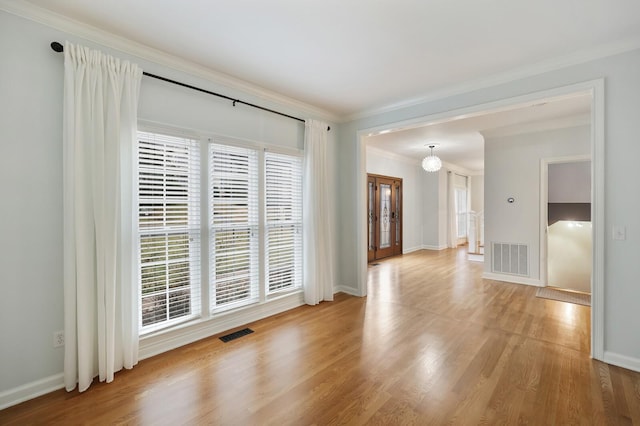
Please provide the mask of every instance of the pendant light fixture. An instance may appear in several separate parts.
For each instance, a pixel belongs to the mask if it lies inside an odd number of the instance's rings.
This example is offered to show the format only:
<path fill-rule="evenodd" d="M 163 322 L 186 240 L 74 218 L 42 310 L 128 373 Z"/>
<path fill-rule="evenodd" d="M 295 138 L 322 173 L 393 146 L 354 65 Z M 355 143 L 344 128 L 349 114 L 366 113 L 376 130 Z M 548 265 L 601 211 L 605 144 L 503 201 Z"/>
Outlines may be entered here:
<path fill-rule="evenodd" d="M 431 150 L 430 155 L 426 156 L 422 161 L 422 167 L 425 171 L 430 172 L 434 172 L 438 171 L 442 167 L 442 163 L 439 157 L 433 154 L 433 149 L 436 145 L 428 145 Z"/>

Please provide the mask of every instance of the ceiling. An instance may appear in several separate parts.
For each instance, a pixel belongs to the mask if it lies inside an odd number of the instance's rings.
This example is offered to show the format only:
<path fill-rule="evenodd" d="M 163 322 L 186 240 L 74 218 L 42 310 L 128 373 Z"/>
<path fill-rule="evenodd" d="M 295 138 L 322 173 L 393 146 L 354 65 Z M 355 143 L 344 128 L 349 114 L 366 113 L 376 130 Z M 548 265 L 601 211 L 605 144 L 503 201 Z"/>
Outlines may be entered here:
<path fill-rule="evenodd" d="M 524 69 L 533 69 L 560 59 L 588 57 L 590 52 L 619 51 L 624 47 L 640 46 L 640 2 L 636 0 L 547 0 L 525 1 L 503 0 L 325 0 L 321 1 L 279 0 L 244 0 L 240 1 L 174 0 L 28 0 L 34 4 L 85 23 L 322 109 L 342 119 L 427 98 L 457 87 L 465 87 Z"/>

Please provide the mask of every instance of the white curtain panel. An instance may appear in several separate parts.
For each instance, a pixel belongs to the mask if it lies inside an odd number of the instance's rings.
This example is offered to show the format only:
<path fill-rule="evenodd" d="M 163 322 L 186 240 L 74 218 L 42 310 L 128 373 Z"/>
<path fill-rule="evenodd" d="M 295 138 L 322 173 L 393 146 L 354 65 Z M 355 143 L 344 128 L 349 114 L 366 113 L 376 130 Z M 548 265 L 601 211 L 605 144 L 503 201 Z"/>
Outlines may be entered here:
<path fill-rule="evenodd" d="M 327 158 L 327 123 L 315 120 L 307 119 L 305 126 L 304 166 L 303 179 L 303 235 L 304 269 L 303 278 L 305 304 L 315 305 L 323 301 L 333 301 L 333 268 L 331 244 L 332 226 L 331 219 L 332 211 L 331 207 L 330 180 Z"/>
<path fill-rule="evenodd" d="M 80 391 L 86 390 L 97 375 L 100 381 L 112 382 L 115 371 L 135 366 L 138 356 L 138 315 L 137 218 L 135 214 L 137 179 L 135 160 L 136 144 L 137 108 L 142 71 L 137 65 L 67 42 L 64 48 L 65 61 L 63 146 L 64 272 L 65 342 L 64 381 L 68 392 L 78 386 Z"/>
<path fill-rule="evenodd" d="M 455 191 L 455 173 L 448 171 L 447 174 L 447 246 L 450 248 L 456 248 L 457 246 L 458 237 L 456 204 Z"/>

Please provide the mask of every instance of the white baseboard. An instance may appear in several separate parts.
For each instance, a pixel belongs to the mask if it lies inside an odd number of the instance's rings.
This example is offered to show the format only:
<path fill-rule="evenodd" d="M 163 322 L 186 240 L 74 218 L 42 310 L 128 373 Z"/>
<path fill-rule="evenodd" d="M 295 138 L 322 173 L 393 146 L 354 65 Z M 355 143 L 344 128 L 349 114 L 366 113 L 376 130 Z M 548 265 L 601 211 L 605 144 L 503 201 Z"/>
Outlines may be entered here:
<path fill-rule="evenodd" d="M 429 250 L 443 250 L 447 249 L 447 247 L 446 245 L 440 246 L 428 245 L 424 245 L 423 244 L 422 249 Z"/>
<path fill-rule="evenodd" d="M 614 365 L 634 371 L 640 372 L 640 359 L 627 356 L 608 351 L 605 351 L 604 356 L 604 360 L 606 363 Z"/>
<path fill-rule="evenodd" d="M 542 287 L 545 285 L 538 279 L 533 279 L 525 277 L 521 277 L 513 275 L 505 274 L 499 274 L 487 272 L 484 272 L 482 276 L 483 279 L 487 279 L 526 285 L 538 287 Z"/>
<path fill-rule="evenodd" d="M 334 294 L 340 292 L 342 292 L 353 296 L 360 297 L 362 296 L 359 293 L 357 288 L 355 288 L 347 286 L 335 286 L 334 289 Z"/>
<path fill-rule="evenodd" d="M 424 248 L 421 246 L 416 246 L 418 247 L 407 248 L 403 248 L 403 253 L 401 254 L 408 254 L 417 251 L 421 250 Z"/>
<path fill-rule="evenodd" d="M 145 359 L 214 335 L 231 329 L 304 305 L 304 300 L 302 292 L 285 296 L 253 307 L 231 312 L 216 316 L 210 319 L 193 323 L 188 323 L 181 327 L 174 328 L 168 331 L 141 338 L 139 354 L 139 360 Z"/>
<path fill-rule="evenodd" d="M 0 393 L 0 410 L 57 390 L 64 388 L 64 377 L 62 372 L 54 375 L 10 389 Z"/>

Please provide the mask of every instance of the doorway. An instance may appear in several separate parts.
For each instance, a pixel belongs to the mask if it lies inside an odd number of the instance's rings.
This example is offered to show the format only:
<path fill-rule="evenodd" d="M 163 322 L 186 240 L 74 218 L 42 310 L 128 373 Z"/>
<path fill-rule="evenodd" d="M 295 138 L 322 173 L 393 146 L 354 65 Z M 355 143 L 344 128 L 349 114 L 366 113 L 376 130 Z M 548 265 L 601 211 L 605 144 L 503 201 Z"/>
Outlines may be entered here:
<path fill-rule="evenodd" d="M 542 217 L 545 230 L 542 249 L 546 247 L 546 263 L 543 259 L 541 277 L 545 285 L 561 289 L 591 294 L 592 250 L 591 192 L 591 162 L 589 156 L 577 156 L 546 159 L 542 160 L 543 198 L 541 207 L 546 207 L 546 215 Z"/>
<path fill-rule="evenodd" d="M 588 95 L 591 99 L 590 126 L 591 130 L 592 198 L 591 216 L 592 224 L 592 260 L 591 343 L 591 356 L 595 359 L 604 360 L 604 243 L 606 234 L 604 227 L 604 172 L 605 168 L 604 159 L 604 79 L 597 79 L 512 97 L 429 115 L 357 130 L 357 142 L 356 159 L 357 163 L 356 184 L 361 190 L 356 191 L 356 218 L 362 218 L 357 225 L 356 234 L 358 251 L 356 261 L 358 266 L 356 271 L 357 287 L 355 293 L 361 296 L 367 296 L 367 262 L 364 253 L 367 236 L 367 226 L 364 220 L 367 208 L 366 199 L 366 152 L 367 138 L 372 135 L 387 132 L 391 129 L 406 129 L 430 123 L 436 123 L 477 116 L 485 114 L 489 111 L 503 111 L 527 104 L 536 105 L 549 99 L 563 96 Z"/>
<path fill-rule="evenodd" d="M 368 262 L 396 255 L 402 254 L 402 178 L 367 174 L 367 218 L 368 228 L 367 232 L 368 238 Z"/>

